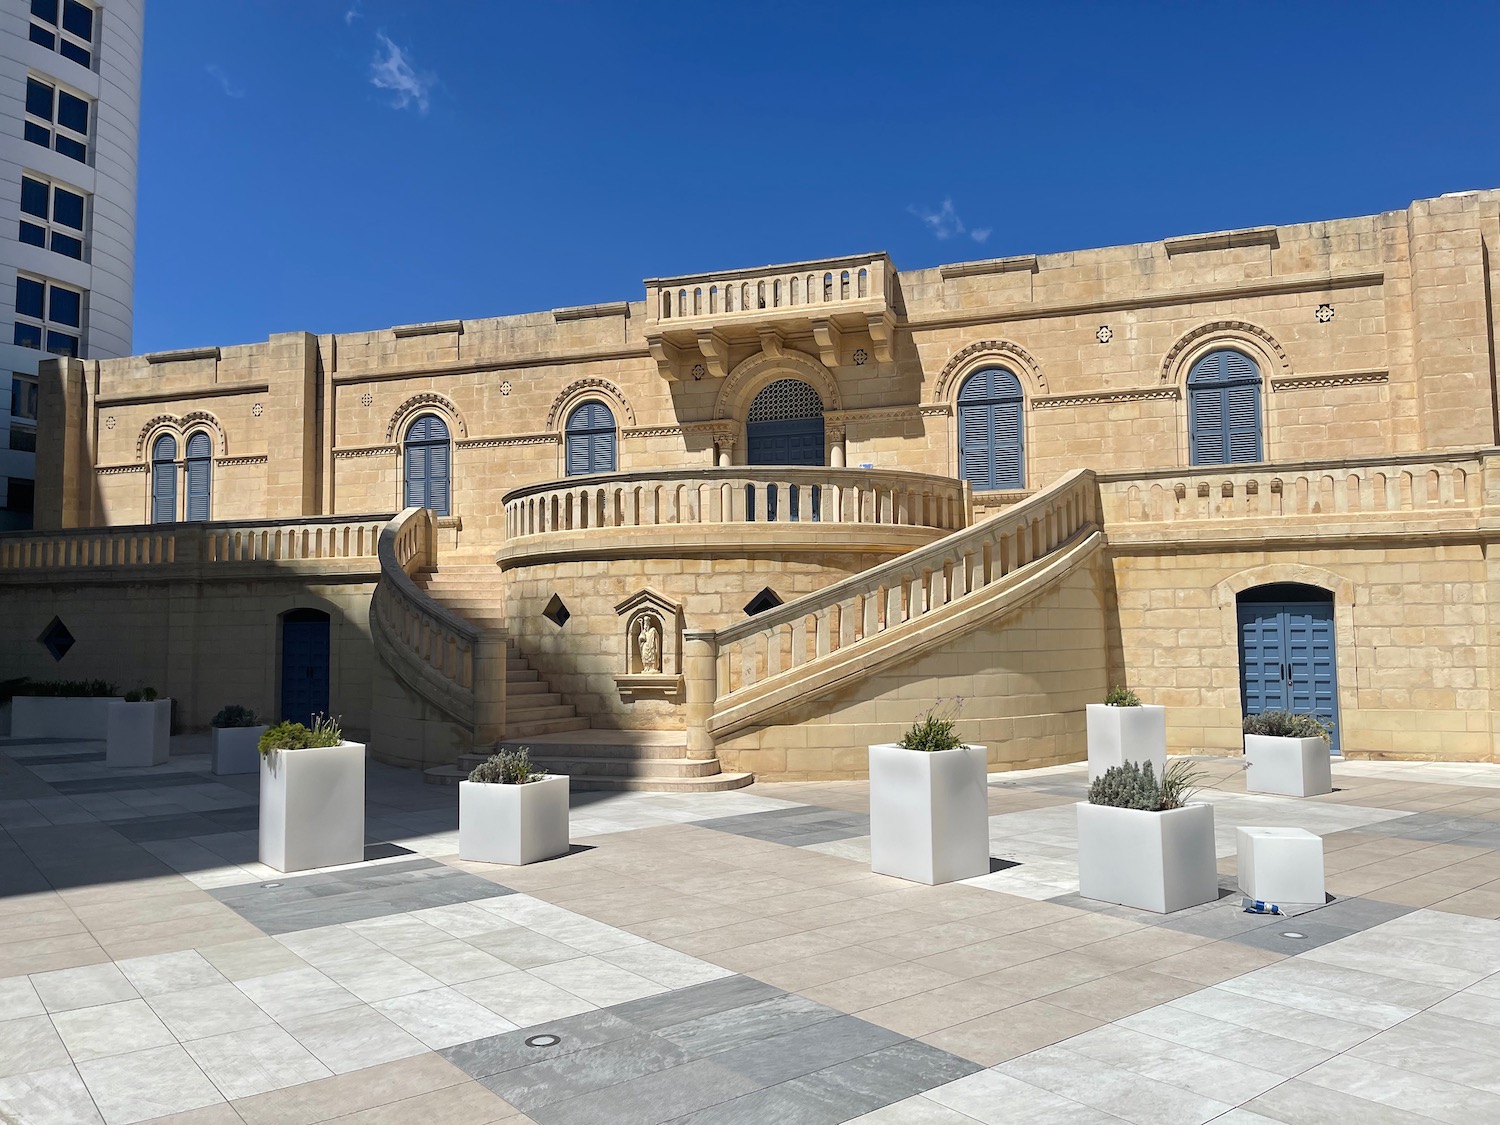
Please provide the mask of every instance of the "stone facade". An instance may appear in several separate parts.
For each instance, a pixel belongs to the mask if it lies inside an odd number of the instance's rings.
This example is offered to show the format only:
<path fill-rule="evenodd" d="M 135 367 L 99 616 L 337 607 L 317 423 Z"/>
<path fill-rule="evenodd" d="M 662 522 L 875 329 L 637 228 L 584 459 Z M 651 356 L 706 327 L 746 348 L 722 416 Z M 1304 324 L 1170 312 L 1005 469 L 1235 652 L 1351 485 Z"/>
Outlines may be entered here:
<path fill-rule="evenodd" d="M 53 365 L 43 376 L 36 524 L 72 543 L 81 530 L 149 522 L 156 438 L 206 433 L 212 443 L 211 521 L 313 521 L 392 514 L 405 507 L 403 443 L 417 418 L 436 416 L 449 434 L 448 513 L 435 525 L 433 598 L 453 567 L 484 568 L 490 601 L 469 614 L 514 647 L 596 727 L 687 729 L 689 750 L 768 775 L 810 777 L 858 774 L 861 746 L 891 738 L 936 696 L 962 694 L 997 767 L 1080 757 L 1082 706 L 1115 680 L 1168 707 L 1174 750 L 1233 750 L 1241 708 L 1236 596 L 1265 583 L 1296 582 L 1332 592 L 1336 616 L 1339 718 L 1347 752 L 1494 759 L 1500 659 L 1488 610 L 1500 597 L 1488 560 L 1495 511 L 1497 422 L 1493 248 L 1500 239 L 1500 191 L 1430 199 L 1378 216 L 1176 238 L 1157 243 L 898 271 L 883 255 L 648 281 L 644 301 L 327 336 L 287 332 L 264 343 Z M 1033 589 L 1029 604 L 1002 604 L 900 663 L 774 706 L 774 717 L 712 737 L 708 719 L 739 691 L 724 657 L 711 685 L 691 686 L 705 653 L 682 648 L 683 691 L 628 685 L 630 633 L 616 606 L 645 589 L 681 610 L 680 631 L 733 641 L 747 603 L 768 585 L 784 602 L 853 583 L 908 558 L 920 572 L 829 613 L 784 623 L 785 665 L 762 646 L 758 676 L 784 678 L 930 610 L 932 624 L 987 582 L 946 551 L 944 535 L 1022 512 L 1005 549 L 1027 564 L 1066 545 L 1057 528 L 1102 536 L 1098 550 Z M 1255 465 L 1191 466 L 1188 373 L 1208 353 L 1229 348 L 1255 363 L 1261 458 Z M 970 374 L 997 365 L 1021 385 L 1022 489 L 947 495 L 960 473 L 958 396 Z M 808 385 L 822 405 L 825 466 L 887 483 L 887 499 L 860 500 L 854 478 L 798 477 L 750 462 L 747 419 L 757 393 L 785 378 Z M 592 491 L 567 486 L 567 424 L 578 405 L 605 405 L 616 425 L 615 477 Z M 334 702 L 355 731 L 370 726 L 370 698 L 398 698 L 413 729 L 451 721 L 379 671 L 380 656 L 366 647 L 367 680 Z M 5 563 L 0 543 L 0 598 L 47 596 L 89 614 L 89 576 Z M 28 622 L 0 626 L 0 674 L 56 675 Z M 1080 467 L 1099 475 L 1090 516 L 1037 507 L 1041 491 Z M 792 489 L 804 506 L 817 488 L 854 514 L 786 525 Z M 450 759 L 466 739 L 442 732 L 409 738 L 429 749 L 388 755 L 408 762 Z M 561 628 L 543 614 L 555 595 L 578 617 Z M 257 596 L 255 614 L 274 621 L 284 595 Z M 780 489 L 781 523 L 767 523 L 770 489 Z M 205 695 L 190 710 L 199 723 L 219 705 Z M 215 627 L 205 587 L 198 632 Z M 459 627 L 451 644 L 478 643 Z M 433 568 L 408 568 L 421 586 Z"/>

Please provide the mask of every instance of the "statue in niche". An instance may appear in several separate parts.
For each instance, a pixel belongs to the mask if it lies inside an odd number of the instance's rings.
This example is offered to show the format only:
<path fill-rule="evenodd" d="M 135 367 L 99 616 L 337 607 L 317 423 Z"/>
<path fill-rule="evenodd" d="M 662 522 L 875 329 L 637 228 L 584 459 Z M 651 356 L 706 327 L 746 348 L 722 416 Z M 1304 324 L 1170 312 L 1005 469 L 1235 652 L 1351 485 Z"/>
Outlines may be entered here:
<path fill-rule="evenodd" d="M 655 617 L 649 614 L 642 617 L 638 641 L 639 646 L 642 674 L 661 673 L 661 632 Z"/>

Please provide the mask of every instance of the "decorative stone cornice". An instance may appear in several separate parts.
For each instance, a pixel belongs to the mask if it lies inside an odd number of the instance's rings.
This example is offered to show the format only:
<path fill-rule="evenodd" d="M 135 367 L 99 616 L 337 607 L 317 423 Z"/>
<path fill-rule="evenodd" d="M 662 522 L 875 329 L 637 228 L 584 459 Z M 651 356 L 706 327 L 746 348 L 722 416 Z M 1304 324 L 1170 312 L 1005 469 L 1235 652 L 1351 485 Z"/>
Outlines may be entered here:
<path fill-rule="evenodd" d="M 332 456 L 337 459 L 377 456 L 386 456 L 398 454 L 400 446 L 394 444 L 385 445 L 336 449 L 332 450 Z"/>
<path fill-rule="evenodd" d="M 146 472 L 149 467 L 143 463 L 103 466 L 96 467 L 94 471 L 97 475 L 104 476 L 119 475 L 131 473 Z"/>
<path fill-rule="evenodd" d="M 468 439 L 454 443 L 457 447 L 467 449 L 476 449 L 539 445 L 554 445 L 562 442 L 562 434 L 555 432 L 545 432 L 482 438 Z"/>
<path fill-rule="evenodd" d="M 1276 226 L 1259 227 L 1168 238 L 1162 241 L 1168 256 L 1188 253 L 1263 245 L 1275 248 L 1279 244 Z"/>
<path fill-rule="evenodd" d="M 1118 402 L 1159 399 L 1174 400 L 1180 398 L 1180 390 L 1176 385 L 1164 387 L 1159 386 L 1053 395 L 1035 398 L 1031 401 L 1032 409 L 1046 409 L 1072 406 L 1114 403 Z"/>
<path fill-rule="evenodd" d="M 875 421 L 894 421 L 914 419 L 920 417 L 920 408 L 915 404 L 898 406 L 824 412 L 825 421 L 829 424 L 845 425 L 852 423 Z"/>
<path fill-rule="evenodd" d="M 1038 260 L 1036 255 L 1024 255 L 943 265 L 939 267 L 941 277 L 946 281 L 955 278 L 1012 272 L 1025 272 L 1034 273 L 1038 271 Z"/>
<path fill-rule="evenodd" d="M 464 329 L 462 320 L 449 320 L 438 322 L 430 322 L 398 326 L 391 328 L 393 336 L 397 339 L 430 335 L 447 334 L 463 334 Z"/>
<path fill-rule="evenodd" d="M 561 322 L 629 315 L 629 302 L 616 302 L 552 309 L 552 315 L 555 322 Z"/>
<path fill-rule="evenodd" d="M 268 463 L 268 455 L 262 454 L 258 455 L 245 455 L 233 457 L 223 457 L 216 459 L 216 464 L 228 466 L 258 464 Z"/>
<path fill-rule="evenodd" d="M 1389 372 L 1385 370 L 1319 373 L 1299 376 L 1275 378 L 1271 380 L 1271 388 L 1273 392 L 1364 384 L 1379 384 L 1389 382 Z"/>
<path fill-rule="evenodd" d="M 193 361 L 203 359 L 211 359 L 218 361 L 221 357 L 220 347 L 212 346 L 199 348 L 171 350 L 148 353 L 144 356 L 148 364 L 154 365 L 166 363 Z"/>
<path fill-rule="evenodd" d="M 1284 349 L 1270 333 L 1257 325 L 1237 320 L 1220 320 L 1207 323 L 1192 330 L 1179 339 L 1168 352 L 1161 367 L 1160 381 L 1165 384 L 1173 380 L 1180 358 L 1188 350 L 1207 337 L 1223 336 L 1227 344 L 1236 336 L 1248 337 L 1260 343 L 1270 354 L 1275 356 L 1283 370 L 1289 374 L 1291 370 L 1290 361 Z"/>
<path fill-rule="evenodd" d="M 643 437 L 674 436 L 684 434 L 685 426 L 667 425 L 647 426 L 621 429 L 621 437 Z"/>

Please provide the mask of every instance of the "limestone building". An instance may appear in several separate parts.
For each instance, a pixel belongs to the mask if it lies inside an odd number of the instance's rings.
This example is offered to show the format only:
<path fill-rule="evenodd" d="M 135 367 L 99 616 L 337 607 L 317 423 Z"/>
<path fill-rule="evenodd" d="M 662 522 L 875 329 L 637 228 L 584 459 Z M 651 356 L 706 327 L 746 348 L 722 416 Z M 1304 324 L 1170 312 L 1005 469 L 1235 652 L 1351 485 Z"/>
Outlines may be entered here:
<path fill-rule="evenodd" d="M 988 745 L 993 769 L 1081 758 L 1084 706 L 1118 682 L 1167 707 L 1174 749 L 1232 753 L 1244 712 L 1284 706 L 1332 717 L 1343 753 L 1494 760 L 1500 683 L 1500 573 L 1490 558 L 1500 509 L 1494 300 L 1500 191 L 1428 199 L 1380 216 L 1178 237 L 1147 244 L 899 271 L 884 253 L 647 280 L 640 299 L 491 319 L 426 323 L 343 335 L 279 334 L 262 343 L 43 365 L 36 532 L 0 536 L 0 676 L 105 676 L 170 692 L 190 727 L 231 701 L 290 718 L 329 708 L 386 760 L 439 768 L 504 737 L 592 783 L 714 788 L 762 777 L 854 777 L 870 742 L 892 740 L 939 697 L 963 696 L 965 737 Z"/>
<path fill-rule="evenodd" d="M 123 356 L 131 351 L 137 164 L 144 0 L 18 0 L 0 7 L 0 106 L 5 124 L 0 131 L 0 385 L 0 529 L 31 527 L 38 395 L 38 363 L 49 354 L 92 359 Z"/>

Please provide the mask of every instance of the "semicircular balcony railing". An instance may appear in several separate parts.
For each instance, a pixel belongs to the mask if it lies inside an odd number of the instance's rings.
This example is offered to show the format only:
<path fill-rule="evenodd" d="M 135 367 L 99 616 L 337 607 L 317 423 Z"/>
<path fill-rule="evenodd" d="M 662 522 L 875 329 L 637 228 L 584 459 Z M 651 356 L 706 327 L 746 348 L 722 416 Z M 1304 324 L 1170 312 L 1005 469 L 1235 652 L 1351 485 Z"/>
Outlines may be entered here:
<path fill-rule="evenodd" d="M 947 532 L 967 527 L 972 517 L 968 483 L 951 478 L 911 472 L 823 467 L 738 466 L 595 475 L 526 486 L 504 496 L 506 539 L 599 529 L 742 523 L 787 524 L 855 524 L 918 527 Z"/>

